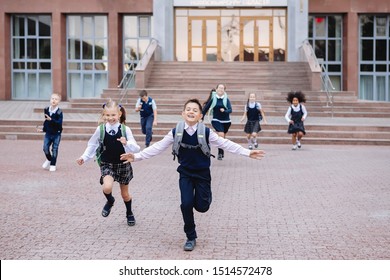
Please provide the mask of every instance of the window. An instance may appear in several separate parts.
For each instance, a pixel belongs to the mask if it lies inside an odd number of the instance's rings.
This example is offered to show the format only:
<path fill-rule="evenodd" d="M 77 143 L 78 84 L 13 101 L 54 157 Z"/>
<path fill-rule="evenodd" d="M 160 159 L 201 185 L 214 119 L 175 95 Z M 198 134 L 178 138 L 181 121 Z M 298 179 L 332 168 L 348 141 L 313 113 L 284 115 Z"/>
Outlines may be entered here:
<path fill-rule="evenodd" d="M 359 99 L 378 101 L 390 101 L 390 33 L 390 17 L 381 15 L 360 15 L 359 18 L 359 73 Z"/>
<path fill-rule="evenodd" d="M 99 96 L 108 85 L 108 31 L 107 16 L 103 15 L 71 15 L 67 17 L 67 62 L 68 84 L 68 95 L 73 98 L 92 97 Z"/>
<path fill-rule="evenodd" d="M 309 41 L 315 51 L 317 58 L 322 59 L 326 72 L 329 76 L 332 83 L 336 90 L 342 90 L 342 15 L 309 15 Z"/>
<path fill-rule="evenodd" d="M 12 68 L 12 99 L 24 99 L 45 100 L 49 99 L 52 92 L 51 47 L 51 16 L 45 15 L 13 15 L 11 21 L 11 48 L 12 56 L 11 60 Z"/>

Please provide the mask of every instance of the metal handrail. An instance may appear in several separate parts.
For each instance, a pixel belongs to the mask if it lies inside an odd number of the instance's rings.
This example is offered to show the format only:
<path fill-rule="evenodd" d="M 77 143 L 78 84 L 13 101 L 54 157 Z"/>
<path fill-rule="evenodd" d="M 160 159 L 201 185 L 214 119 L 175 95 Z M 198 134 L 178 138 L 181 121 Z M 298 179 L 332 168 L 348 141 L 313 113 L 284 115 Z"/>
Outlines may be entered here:
<path fill-rule="evenodd" d="M 120 98 L 119 103 L 123 102 L 122 101 L 125 97 L 127 98 L 128 86 L 135 80 L 136 72 L 137 68 L 141 67 L 143 63 L 144 57 L 149 54 L 149 49 L 153 42 L 158 42 L 155 38 L 151 38 L 151 39 L 145 51 L 138 63 L 136 67 L 135 66 L 134 68 L 135 64 L 132 60 L 129 68 L 124 75 L 118 87 L 122 87 L 123 85 L 123 88 L 120 94 Z M 127 80 L 126 78 L 129 74 L 129 78 Z M 126 100 L 126 105 L 127 103 L 127 99 Z"/>
<path fill-rule="evenodd" d="M 325 92 L 327 96 L 326 108 L 327 107 L 331 106 L 331 115 L 333 118 L 333 96 L 332 91 L 336 90 L 335 89 L 331 81 L 323 62 L 323 59 L 318 59 L 312 46 L 309 42 L 308 39 L 305 39 L 302 44 L 306 46 L 310 53 L 310 57 L 315 63 L 315 67 L 320 67 L 321 71 L 321 75 L 322 87 Z"/>

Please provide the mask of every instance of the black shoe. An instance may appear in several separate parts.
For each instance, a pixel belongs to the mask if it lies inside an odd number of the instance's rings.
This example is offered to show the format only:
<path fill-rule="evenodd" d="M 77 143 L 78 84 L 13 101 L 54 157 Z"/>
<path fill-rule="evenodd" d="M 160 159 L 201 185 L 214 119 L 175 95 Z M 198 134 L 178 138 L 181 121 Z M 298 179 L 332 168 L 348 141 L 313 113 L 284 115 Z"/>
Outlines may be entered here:
<path fill-rule="evenodd" d="M 127 222 L 128 226 L 134 226 L 135 224 L 135 220 L 134 215 L 127 215 Z"/>
<path fill-rule="evenodd" d="M 108 217 L 114 204 L 114 202 L 110 203 L 111 202 L 107 202 L 103 208 L 102 213 L 101 213 L 103 217 Z"/>
<path fill-rule="evenodd" d="M 196 239 L 192 239 L 194 240 L 187 240 L 184 245 L 184 251 L 190 251 L 194 250 L 194 249 L 196 245 Z"/>
<path fill-rule="evenodd" d="M 103 176 L 101 176 L 99 181 L 102 186 L 103 184 Z"/>
<path fill-rule="evenodd" d="M 218 154 L 218 158 L 216 159 L 221 160 L 222 160 L 223 156 L 222 154 Z"/>

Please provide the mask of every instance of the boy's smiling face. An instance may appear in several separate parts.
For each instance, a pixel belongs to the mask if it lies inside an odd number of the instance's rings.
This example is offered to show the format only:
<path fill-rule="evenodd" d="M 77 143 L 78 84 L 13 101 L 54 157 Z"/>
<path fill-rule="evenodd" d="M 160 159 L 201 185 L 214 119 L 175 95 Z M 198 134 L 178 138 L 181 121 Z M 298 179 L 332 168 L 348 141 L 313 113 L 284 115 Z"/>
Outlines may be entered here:
<path fill-rule="evenodd" d="M 203 117 L 202 112 L 198 104 L 197 103 L 189 102 L 185 107 L 183 113 L 182 111 L 182 116 L 185 121 L 188 125 L 192 126 L 199 122 L 199 120 Z"/>

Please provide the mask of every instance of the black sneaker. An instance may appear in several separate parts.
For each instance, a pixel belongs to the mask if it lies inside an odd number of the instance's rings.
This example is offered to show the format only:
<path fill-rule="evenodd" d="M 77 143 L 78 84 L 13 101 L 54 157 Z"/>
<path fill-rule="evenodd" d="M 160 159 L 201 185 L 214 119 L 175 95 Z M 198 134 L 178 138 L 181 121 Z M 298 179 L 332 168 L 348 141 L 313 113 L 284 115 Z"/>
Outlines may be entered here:
<path fill-rule="evenodd" d="M 218 158 L 216 159 L 221 160 L 222 160 L 223 156 L 222 154 L 218 154 Z"/>
<path fill-rule="evenodd" d="M 135 220 L 134 215 L 127 215 L 127 222 L 128 226 L 134 226 L 135 224 Z"/>
<path fill-rule="evenodd" d="M 101 213 L 103 217 L 108 217 L 114 204 L 114 202 L 111 203 L 107 202 L 103 208 L 102 213 Z"/>
<path fill-rule="evenodd" d="M 101 176 L 99 181 L 102 186 L 103 184 L 103 176 Z"/>
<path fill-rule="evenodd" d="M 194 250 L 194 249 L 196 245 L 196 239 L 192 239 L 194 240 L 187 240 L 184 245 L 184 251 L 190 251 Z"/>

